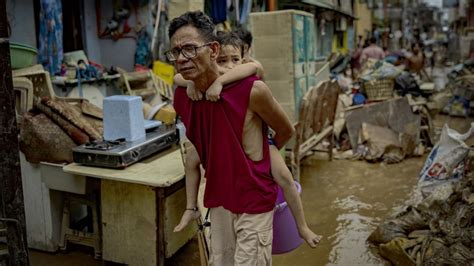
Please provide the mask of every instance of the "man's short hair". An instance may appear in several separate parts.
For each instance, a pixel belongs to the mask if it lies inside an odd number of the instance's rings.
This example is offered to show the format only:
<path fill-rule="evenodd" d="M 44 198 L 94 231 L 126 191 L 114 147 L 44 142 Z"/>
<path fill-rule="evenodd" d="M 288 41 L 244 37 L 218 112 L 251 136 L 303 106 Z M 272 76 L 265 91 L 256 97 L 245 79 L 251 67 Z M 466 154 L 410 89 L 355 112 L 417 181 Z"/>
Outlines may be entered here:
<path fill-rule="evenodd" d="M 217 32 L 217 41 L 220 43 L 221 47 L 224 46 L 229 45 L 234 47 L 240 50 L 242 58 L 243 56 L 244 58 L 244 51 L 243 42 L 235 32 L 228 32 L 221 31 Z"/>
<path fill-rule="evenodd" d="M 250 48 L 252 44 L 253 38 L 252 34 L 249 31 L 242 27 L 241 27 L 237 29 L 236 28 L 235 32 L 239 38 L 243 41 L 243 43 L 248 45 L 249 49 Z"/>
<path fill-rule="evenodd" d="M 190 25 L 196 28 L 200 34 L 206 41 L 210 42 L 216 40 L 215 26 L 211 19 L 201 11 L 190 11 L 178 17 L 173 19 L 170 24 L 168 34 L 170 39 L 176 32 L 176 31 L 182 27 Z"/>
<path fill-rule="evenodd" d="M 371 37 L 369 40 L 370 45 L 371 44 L 375 44 L 376 42 L 376 38 L 375 37 Z"/>

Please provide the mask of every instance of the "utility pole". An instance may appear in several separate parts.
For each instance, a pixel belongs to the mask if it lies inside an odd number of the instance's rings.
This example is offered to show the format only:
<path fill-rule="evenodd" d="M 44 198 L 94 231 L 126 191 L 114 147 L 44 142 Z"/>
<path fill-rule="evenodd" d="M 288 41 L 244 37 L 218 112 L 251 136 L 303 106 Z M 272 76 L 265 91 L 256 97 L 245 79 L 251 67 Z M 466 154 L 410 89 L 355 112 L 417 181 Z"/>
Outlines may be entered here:
<path fill-rule="evenodd" d="M 9 41 L 6 11 L 6 0 L 0 0 L 0 148 L 0 219 L 1 222 L 7 225 L 7 243 L 9 255 L 9 265 L 29 265 L 26 235 L 26 231 L 24 205 L 21 174 L 19 158 L 18 130 L 15 111 L 15 98 L 12 81 Z"/>

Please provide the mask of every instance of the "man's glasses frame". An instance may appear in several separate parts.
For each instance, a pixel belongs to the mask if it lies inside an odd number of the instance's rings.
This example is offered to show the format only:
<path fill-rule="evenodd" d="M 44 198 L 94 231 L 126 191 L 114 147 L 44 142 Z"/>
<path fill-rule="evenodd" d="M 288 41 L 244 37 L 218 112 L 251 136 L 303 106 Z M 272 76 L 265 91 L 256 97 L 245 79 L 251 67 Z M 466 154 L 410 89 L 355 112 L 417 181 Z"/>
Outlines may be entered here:
<path fill-rule="evenodd" d="M 186 59 L 191 59 L 196 57 L 197 55 L 197 49 L 207 46 L 211 44 L 211 41 L 200 46 L 188 45 L 186 45 L 180 48 L 174 48 L 164 53 L 167 58 L 169 62 L 175 62 L 178 58 L 181 53 Z"/>

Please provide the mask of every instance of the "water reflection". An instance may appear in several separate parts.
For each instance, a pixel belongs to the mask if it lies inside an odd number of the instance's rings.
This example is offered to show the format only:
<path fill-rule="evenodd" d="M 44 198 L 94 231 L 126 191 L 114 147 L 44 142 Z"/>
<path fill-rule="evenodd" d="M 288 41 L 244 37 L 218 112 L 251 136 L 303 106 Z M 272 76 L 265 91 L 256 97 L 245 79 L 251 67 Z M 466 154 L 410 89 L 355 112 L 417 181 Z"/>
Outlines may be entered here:
<path fill-rule="evenodd" d="M 368 252 L 368 247 L 366 241 L 367 238 L 380 221 L 380 219 L 375 217 L 370 217 L 364 216 L 358 213 L 359 210 L 370 210 L 378 207 L 359 201 L 356 196 L 352 195 L 341 199 L 336 199 L 333 204 L 340 209 L 346 211 L 338 216 L 336 220 L 338 224 L 335 233 L 327 239 L 331 242 L 332 249 L 329 255 L 329 261 L 328 265 L 378 265 L 383 264 L 383 261 L 370 252 Z M 383 207 L 383 204 L 378 204 Z"/>

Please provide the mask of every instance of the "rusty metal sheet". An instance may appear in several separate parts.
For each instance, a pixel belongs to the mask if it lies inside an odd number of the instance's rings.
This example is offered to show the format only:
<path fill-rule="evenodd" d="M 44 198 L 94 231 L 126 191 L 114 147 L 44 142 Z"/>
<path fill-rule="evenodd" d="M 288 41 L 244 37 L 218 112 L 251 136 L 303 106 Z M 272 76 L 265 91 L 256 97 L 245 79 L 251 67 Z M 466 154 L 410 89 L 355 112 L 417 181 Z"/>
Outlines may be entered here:
<path fill-rule="evenodd" d="M 356 150 L 359 136 L 359 132 L 363 123 L 366 123 L 383 127 L 386 127 L 398 133 L 404 133 L 416 139 L 418 139 L 420 128 L 420 116 L 413 113 L 407 98 L 399 98 L 364 106 L 364 107 L 348 111 L 346 111 L 346 123 L 351 144 L 354 152 Z"/>

